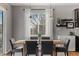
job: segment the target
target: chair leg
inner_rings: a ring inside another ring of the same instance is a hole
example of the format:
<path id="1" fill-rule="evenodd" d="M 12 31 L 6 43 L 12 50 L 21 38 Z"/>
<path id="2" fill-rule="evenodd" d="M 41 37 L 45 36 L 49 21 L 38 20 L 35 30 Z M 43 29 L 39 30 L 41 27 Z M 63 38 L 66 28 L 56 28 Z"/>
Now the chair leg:
<path id="1" fill-rule="evenodd" d="M 66 57 L 66 52 L 64 52 L 64 53 Z"/>
<path id="2" fill-rule="evenodd" d="M 26 55 L 27 57 L 27 52 Z"/>
<path id="3" fill-rule="evenodd" d="M 15 56 L 15 52 L 13 52 L 12 55 Z"/>
<path id="4" fill-rule="evenodd" d="M 22 55 L 23 57 L 23 48 L 21 49 Z"/>
<path id="5" fill-rule="evenodd" d="M 57 49 L 55 53 L 56 55 L 57 57 Z"/>
<path id="6" fill-rule="evenodd" d="M 68 57 L 68 52 L 64 52 L 65 56 L 67 55 Z"/>
<path id="7" fill-rule="evenodd" d="M 11 57 L 12 55 L 12 50 L 11 52 Z"/>
<path id="8" fill-rule="evenodd" d="M 38 56 L 38 50 L 36 48 L 36 56 Z"/>
<path id="9" fill-rule="evenodd" d="M 41 56 L 43 56 L 43 49 L 41 52 Z"/>
<path id="10" fill-rule="evenodd" d="M 68 53 L 67 51 L 67 55 L 68 57 Z"/>
<path id="11" fill-rule="evenodd" d="M 51 53 L 51 56 L 53 56 L 53 50 Z"/>

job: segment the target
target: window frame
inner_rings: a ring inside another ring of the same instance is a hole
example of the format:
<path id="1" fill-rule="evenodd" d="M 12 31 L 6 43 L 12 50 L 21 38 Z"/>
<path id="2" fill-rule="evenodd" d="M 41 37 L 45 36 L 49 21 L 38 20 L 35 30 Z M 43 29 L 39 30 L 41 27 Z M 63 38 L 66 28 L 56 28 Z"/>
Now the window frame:
<path id="1" fill-rule="evenodd" d="M 38 24 L 40 23 L 37 24 L 38 28 L 37 32 L 39 33 L 39 26 L 41 25 L 45 26 L 45 34 L 42 34 L 42 36 L 46 36 L 46 15 L 45 16 L 45 24 Z M 44 10 L 44 13 L 46 13 L 45 10 L 46 9 L 32 9 L 29 11 L 31 12 L 31 10 Z M 31 27 L 30 29 L 30 36 L 39 36 L 36 34 L 31 34 Z M 31 21 L 31 13 L 30 14 L 30 21 Z M 30 23 L 31 23 L 31 22 L 30 22 Z"/>

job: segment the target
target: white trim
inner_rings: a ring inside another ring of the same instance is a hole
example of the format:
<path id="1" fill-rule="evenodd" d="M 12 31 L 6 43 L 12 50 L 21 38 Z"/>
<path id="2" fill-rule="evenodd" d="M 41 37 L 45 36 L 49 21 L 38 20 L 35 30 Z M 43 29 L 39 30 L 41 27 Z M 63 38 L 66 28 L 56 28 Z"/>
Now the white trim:
<path id="1" fill-rule="evenodd" d="M 0 10 L 4 11 L 3 12 L 3 55 L 5 53 L 6 49 L 6 37 L 7 39 L 6 32 L 6 9 L 1 6 L 0 5 Z"/>
<path id="2" fill-rule="evenodd" d="M 29 25 L 30 21 L 30 9 L 25 9 L 25 26 L 26 34 L 25 34 L 27 39 L 30 39 L 30 23 Z"/>
<path id="3" fill-rule="evenodd" d="M 6 52 L 7 45 L 6 47 L 7 43 L 6 44 L 7 41 L 7 28 L 6 30 L 7 24 L 6 26 L 7 20 L 6 22 L 7 17 L 6 12 L 3 12 L 3 53 L 7 53 Z"/>

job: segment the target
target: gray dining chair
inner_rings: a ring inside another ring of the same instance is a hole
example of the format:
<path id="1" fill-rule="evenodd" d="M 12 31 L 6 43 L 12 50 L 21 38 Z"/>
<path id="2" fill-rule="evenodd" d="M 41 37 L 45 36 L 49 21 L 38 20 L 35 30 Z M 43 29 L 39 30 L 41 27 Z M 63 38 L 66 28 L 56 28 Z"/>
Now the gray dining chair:
<path id="1" fill-rule="evenodd" d="M 27 41 L 26 46 L 27 44 L 27 54 L 28 56 L 32 54 L 35 54 L 37 57 L 37 41 Z"/>
<path id="2" fill-rule="evenodd" d="M 11 48 L 12 48 L 11 52 L 11 56 L 16 54 L 14 53 L 16 52 L 20 52 L 21 50 L 22 53 L 22 57 L 23 55 L 23 46 L 18 46 L 20 47 L 17 46 L 16 48 L 15 44 L 13 44 L 12 40 L 10 40 Z"/>
<path id="3" fill-rule="evenodd" d="M 42 41 L 42 52 L 41 50 L 42 54 L 42 55 L 49 54 L 52 56 L 53 54 L 54 46 L 53 45 L 53 41 Z"/>
<path id="4" fill-rule="evenodd" d="M 56 47 L 56 54 L 57 56 L 57 52 L 64 52 L 65 56 L 67 55 L 68 57 L 68 49 L 70 41 L 70 39 L 67 39 L 65 42 L 63 47 Z"/>

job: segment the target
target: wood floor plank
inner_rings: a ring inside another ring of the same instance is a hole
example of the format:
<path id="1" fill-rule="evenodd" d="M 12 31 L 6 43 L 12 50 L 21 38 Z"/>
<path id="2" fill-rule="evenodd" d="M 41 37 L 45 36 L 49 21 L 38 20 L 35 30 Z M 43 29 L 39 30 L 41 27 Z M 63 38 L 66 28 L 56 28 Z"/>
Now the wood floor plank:
<path id="1" fill-rule="evenodd" d="M 69 56 L 79 56 L 79 52 L 69 52 Z"/>
<path id="2" fill-rule="evenodd" d="M 79 56 L 79 52 L 69 52 L 68 55 L 71 56 Z M 4 56 L 10 56 L 12 54 L 9 53 Z M 63 55 L 58 55 L 61 56 L 65 56 Z M 61 53 L 61 52 L 60 51 L 60 53 Z"/>

